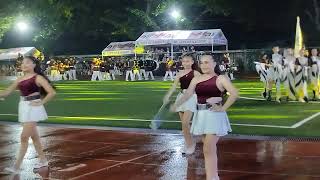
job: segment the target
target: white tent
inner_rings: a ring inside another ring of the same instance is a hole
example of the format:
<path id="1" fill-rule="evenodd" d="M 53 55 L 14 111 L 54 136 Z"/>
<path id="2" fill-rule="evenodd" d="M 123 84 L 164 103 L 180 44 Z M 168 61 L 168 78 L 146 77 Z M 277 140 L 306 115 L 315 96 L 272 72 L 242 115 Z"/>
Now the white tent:
<path id="1" fill-rule="evenodd" d="M 19 48 L 1 49 L 0 50 L 0 61 L 17 59 L 18 58 L 18 54 L 21 54 L 23 56 L 29 56 L 40 55 L 40 51 L 38 50 L 34 47 L 19 47 Z"/>
<path id="2" fill-rule="evenodd" d="M 213 52 L 213 47 L 216 46 L 225 46 L 227 51 L 228 47 L 228 42 L 226 38 L 221 29 L 209 29 L 207 30 L 182 30 L 166 31 L 146 32 L 141 35 L 136 41 L 136 45 L 150 46 L 163 45 L 170 45 L 171 47 L 171 51 L 173 54 L 173 46 L 177 45 L 181 45 L 204 46 L 211 46 Z"/>
<path id="3" fill-rule="evenodd" d="M 129 55 L 133 55 L 135 54 L 134 49 L 135 51 L 135 41 L 128 41 L 124 42 L 113 42 L 108 45 L 102 52 L 102 56 L 120 56 Z"/>

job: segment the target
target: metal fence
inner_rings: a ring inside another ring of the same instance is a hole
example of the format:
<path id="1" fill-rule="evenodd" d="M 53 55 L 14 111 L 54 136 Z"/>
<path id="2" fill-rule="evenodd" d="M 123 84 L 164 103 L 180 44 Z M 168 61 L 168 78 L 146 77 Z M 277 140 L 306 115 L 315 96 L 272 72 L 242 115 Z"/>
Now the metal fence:
<path id="1" fill-rule="evenodd" d="M 258 61 L 261 59 L 262 55 L 266 53 L 271 55 L 271 50 L 267 49 L 248 49 L 244 50 L 239 50 L 219 51 L 214 51 L 215 56 L 218 61 L 221 61 L 225 53 L 229 53 L 231 63 L 238 67 L 239 73 L 252 73 L 256 71 L 254 61 Z"/>
<path id="2" fill-rule="evenodd" d="M 230 59 L 233 64 L 238 67 L 238 73 L 254 73 L 255 71 L 255 66 L 254 61 L 259 61 L 261 57 L 264 53 L 267 53 L 270 57 L 272 53 L 271 49 L 246 49 L 242 50 L 232 50 L 224 51 L 226 50 L 220 51 L 214 51 L 215 57 L 216 60 L 221 61 L 225 53 L 229 53 Z M 86 60 L 91 58 L 93 57 L 100 56 L 102 55 L 81 55 L 81 59 L 86 59 Z M 0 62 L 1 65 L 8 64 L 13 64 L 13 62 L 8 63 L 2 63 Z M 178 56 L 182 53 L 181 52 L 178 53 L 178 52 L 174 55 Z M 74 55 L 71 57 L 78 57 L 78 55 Z M 70 57 L 68 56 L 59 56 L 62 57 Z"/>

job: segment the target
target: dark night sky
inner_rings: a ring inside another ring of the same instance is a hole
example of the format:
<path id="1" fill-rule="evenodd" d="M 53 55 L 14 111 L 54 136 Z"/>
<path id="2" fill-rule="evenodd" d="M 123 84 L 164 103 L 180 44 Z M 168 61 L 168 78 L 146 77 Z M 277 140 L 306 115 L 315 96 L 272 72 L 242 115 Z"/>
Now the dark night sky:
<path id="1" fill-rule="evenodd" d="M 240 3 L 245 1 L 250 2 L 248 6 L 239 5 L 239 8 L 233 8 L 230 16 L 226 17 L 219 15 L 206 15 L 202 17 L 199 23 L 195 24 L 193 29 L 206 29 L 221 28 L 224 32 L 230 43 L 230 49 L 247 48 L 268 48 L 276 44 L 282 46 L 293 46 L 295 32 L 296 16 L 300 15 L 302 23 L 302 28 L 306 41 L 307 46 L 315 46 L 319 45 L 319 38 L 311 22 L 306 15 L 305 9 L 313 7 L 302 0 L 297 0 L 293 1 L 287 0 L 269 0 L 267 3 L 259 0 L 244 0 L 242 1 L 233 1 Z M 87 30 L 83 27 L 76 31 L 70 31 L 66 30 L 63 34 L 57 41 L 53 42 L 53 54 L 98 54 L 108 45 L 110 41 L 132 40 L 125 37 L 107 37 L 104 35 L 93 37 L 84 35 Z M 22 35 L 14 31 L 10 31 L 6 35 L 0 47 L 34 46 L 37 47 L 36 43 L 32 42 L 31 33 Z M 186 17 L 191 17 L 195 14 L 200 13 L 202 9 L 191 9 L 185 8 L 183 12 Z M 107 7 L 96 7 L 95 11 L 104 11 Z M 88 14 L 81 14 L 84 16 L 88 16 Z M 110 27 L 106 26 L 104 28 L 108 29 Z"/>

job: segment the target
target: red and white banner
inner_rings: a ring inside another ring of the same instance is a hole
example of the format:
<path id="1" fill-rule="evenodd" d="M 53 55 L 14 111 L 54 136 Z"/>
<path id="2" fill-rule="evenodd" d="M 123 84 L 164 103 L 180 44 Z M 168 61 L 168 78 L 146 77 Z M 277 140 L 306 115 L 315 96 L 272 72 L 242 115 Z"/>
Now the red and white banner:
<path id="1" fill-rule="evenodd" d="M 184 30 L 166 31 L 146 32 L 141 35 L 136 41 L 137 44 L 142 45 L 163 45 L 167 44 L 182 45 L 215 45 L 226 45 L 229 43 L 221 30 L 222 29 L 211 29 L 207 30 L 190 30 L 182 31 Z"/>

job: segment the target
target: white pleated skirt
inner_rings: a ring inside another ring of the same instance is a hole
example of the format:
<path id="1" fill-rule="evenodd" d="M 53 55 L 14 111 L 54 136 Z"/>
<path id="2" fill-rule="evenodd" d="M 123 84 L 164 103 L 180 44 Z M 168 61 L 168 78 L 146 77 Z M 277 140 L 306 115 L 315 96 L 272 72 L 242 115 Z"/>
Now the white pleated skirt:
<path id="1" fill-rule="evenodd" d="M 184 112 L 188 111 L 195 112 L 197 111 L 197 98 L 196 94 L 193 94 L 192 97 L 191 97 L 184 103 L 178 107 L 177 106 L 176 112 Z M 182 98 L 183 94 L 184 91 L 185 93 L 185 89 L 182 93 L 180 92 L 177 97 L 175 102 L 176 102 L 180 99 Z"/>
<path id="2" fill-rule="evenodd" d="M 214 112 L 210 110 L 199 110 L 195 113 L 194 114 L 192 124 L 190 131 L 192 134 L 197 135 L 213 134 L 217 136 L 224 136 L 228 134 L 228 132 L 232 131 L 230 123 L 226 112 Z"/>
<path id="3" fill-rule="evenodd" d="M 39 101 L 41 100 L 25 101 L 24 102 L 23 97 L 20 98 L 20 99 L 18 111 L 19 117 L 19 122 L 23 123 L 30 122 L 36 122 L 43 121 L 47 119 L 48 119 L 47 113 L 43 105 L 39 106 L 31 106 L 30 103 L 34 101 Z"/>

